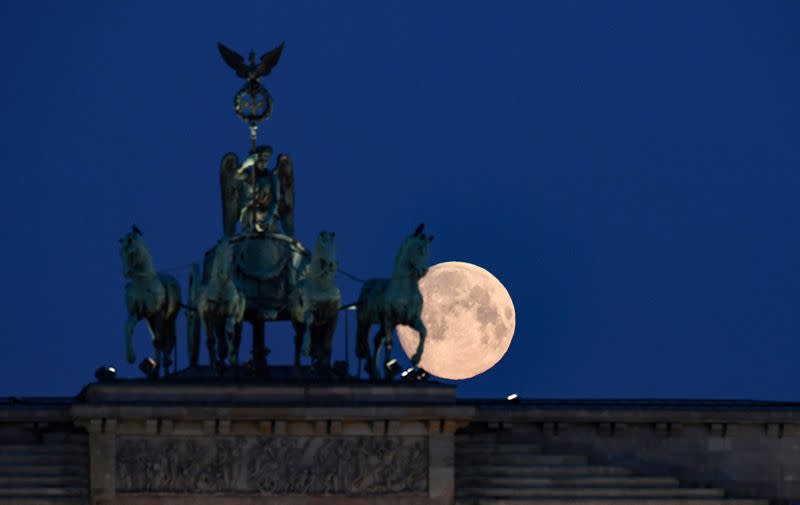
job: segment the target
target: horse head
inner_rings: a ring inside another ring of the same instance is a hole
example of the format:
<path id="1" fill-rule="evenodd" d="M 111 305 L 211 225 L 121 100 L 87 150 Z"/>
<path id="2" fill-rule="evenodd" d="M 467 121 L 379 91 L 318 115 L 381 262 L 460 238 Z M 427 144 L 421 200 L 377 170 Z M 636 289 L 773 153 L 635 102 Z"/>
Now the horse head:
<path id="1" fill-rule="evenodd" d="M 211 275 L 212 279 L 227 280 L 230 276 L 234 253 L 234 248 L 226 236 L 219 241 L 215 249 L 213 261 L 211 267 Z"/>
<path id="2" fill-rule="evenodd" d="M 338 264 L 336 260 L 336 253 L 335 232 L 321 231 L 312 249 L 311 264 L 312 275 L 332 275 L 338 270 Z"/>
<path id="3" fill-rule="evenodd" d="M 152 260 L 140 230 L 134 225 L 131 232 L 130 232 L 120 239 L 120 252 L 123 268 L 123 274 L 125 278 L 129 278 L 137 274 L 155 274 Z"/>
<path id="4" fill-rule="evenodd" d="M 403 242 L 398 251 L 395 261 L 395 272 L 401 275 L 412 275 L 418 278 L 422 278 L 427 272 L 429 264 L 429 245 L 434 237 L 423 234 L 423 226 L 422 224 L 417 227 L 416 231 Z"/>

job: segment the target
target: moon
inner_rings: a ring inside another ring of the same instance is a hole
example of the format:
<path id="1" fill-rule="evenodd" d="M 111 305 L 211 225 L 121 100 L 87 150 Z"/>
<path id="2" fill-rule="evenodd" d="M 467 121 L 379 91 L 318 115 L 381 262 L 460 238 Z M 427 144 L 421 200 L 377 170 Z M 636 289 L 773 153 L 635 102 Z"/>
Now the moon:
<path id="1" fill-rule="evenodd" d="M 442 263 L 432 266 L 418 284 L 423 298 L 422 320 L 427 330 L 427 336 L 419 367 L 440 378 L 456 380 L 470 378 L 489 370 L 503 357 L 510 345 L 515 329 L 515 309 L 509 293 L 498 279 L 485 269 L 469 263 L 455 261 Z M 420 336 L 417 331 L 406 325 L 397 325 L 397 335 L 403 349 L 410 358 L 416 351 Z"/>

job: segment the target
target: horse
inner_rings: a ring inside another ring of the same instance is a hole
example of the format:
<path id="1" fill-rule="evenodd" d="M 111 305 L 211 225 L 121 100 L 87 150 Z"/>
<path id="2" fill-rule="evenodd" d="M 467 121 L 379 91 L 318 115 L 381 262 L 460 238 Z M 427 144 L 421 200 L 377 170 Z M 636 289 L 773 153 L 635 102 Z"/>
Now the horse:
<path id="1" fill-rule="evenodd" d="M 310 264 L 305 271 L 305 275 L 295 285 L 288 298 L 289 315 L 295 331 L 295 346 L 294 361 L 295 371 L 300 369 L 300 355 L 312 356 L 312 369 L 316 372 L 330 371 L 330 362 L 332 347 L 332 337 L 336 327 L 341 295 L 334 279 L 337 270 L 335 232 L 322 231 L 316 241 L 312 250 Z"/>
<path id="2" fill-rule="evenodd" d="M 212 369 L 216 368 L 219 375 L 223 374 L 226 357 L 232 367 L 237 367 L 242 326 L 246 305 L 246 298 L 234 282 L 231 272 L 234 248 L 227 238 L 223 238 L 216 246 L 208 280 L 198 290 L 196 301 L 197 318 L 202 321 L 206 329 L 206 342 Z M 193 273 L 199 272 L 199 268 L 194 266 Z M 215 354 L 215 343 L 219 349 Z M 193 285 L 197 282 L 195 278 Z"/>
<path id="3" fill-rule="evenodd" d="M 384 358 L 387 365 L 391 359 L 392 343 L 392 331 L 397 324 L 407 325 L 417 330 L 420 336 L 418 347 L 412 358 L 414 364 L 419 363 L 424 347 L 427 330 L 421 319 L 423 300 L 417 282 L 428 272 L 429 246 L 434 237 L 423 234 L 424 225 L 420 224 L 411 236 L 407 237 L 399 247 L 395 257 L 393 271 L 391 279 L 372 279 L 365 281 L 356 304 L 357 318 L 356 354 L 359 359 L 366 359 L 366 369 L 372 379 L 379 378 L 379 368 L 378 360 L 381 345 L 385 347 Z M 381 325 L 374 338 L 373 353 L 369 351 L 368 332 L 373 323 Z M 387 374 L 385 379 L 391 379 L 391 375 Z"/>
<path id="4" fill-rule="evenodd" d="M 166 375 L 172 362 L 171 356 L 176 340 L 175 322 L 181 304 L 179 283 L 174 277 L 156 272 L 152 259 L 139 229 L 134 226 L 132 230 L 120 240 L 120 251 L 124 277 L 129 280 L 125 287 L 125 298 L 128 314 L 128 318 L 125 326 L 126 344 L 126 355 L 128 363 L 135 363 L 136 357 L 132 343 L 132 336 L 134 328 L 141 319 L 145 319 L 156 354 L 156 360 L 163 368 Z M 159 372 L 158 367 L 155 371 L 157 377 Z"/>

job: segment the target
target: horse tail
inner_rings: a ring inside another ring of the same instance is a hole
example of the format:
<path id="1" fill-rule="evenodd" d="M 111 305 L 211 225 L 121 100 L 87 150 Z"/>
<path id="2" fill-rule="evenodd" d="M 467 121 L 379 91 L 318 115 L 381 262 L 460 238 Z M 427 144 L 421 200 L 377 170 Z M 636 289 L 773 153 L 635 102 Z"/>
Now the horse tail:
<path id="1" fill-rule="evenodd" d="M 362 287 L 356 304 L 357 308 L 356 317 L 357 321 L 356 350 L 356 354 L 358 358 L 366 358 L 368 361 L 370 356 L 369 335 L 369 331 L 372 324 L 379 322 L 378 318 L 383 291 L 387 282 L 385 279 L 370 279 L 365 282 Z"/>
<path id="2" fill-rule="evenodd" d="M 167 351 L 171 350 L 175 343 L 175 324 L 181 304 L 181 294 L 180 285 L 174 277 L 164 274 L 158 274 L 158 278 L 162 285 L 164 290 L 164 297 L 163 304 L 160 308 L 159 320 L 158 337 L 161 341 L 162 349 Z"/>
<path id="3" fill-rule="evenodd" d="M 179 282 L 174 278 L 170 277 L 170 283 L 166 286 L 167 298 L 168 317 L 173 321 L 176 319 L 181 307 L 181 290 Z"/>

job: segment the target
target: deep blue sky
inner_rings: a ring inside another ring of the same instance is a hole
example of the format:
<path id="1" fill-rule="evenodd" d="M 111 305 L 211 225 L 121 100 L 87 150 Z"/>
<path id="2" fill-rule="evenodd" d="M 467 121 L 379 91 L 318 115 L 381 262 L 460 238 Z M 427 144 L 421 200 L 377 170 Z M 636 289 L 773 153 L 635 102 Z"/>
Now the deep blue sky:
<path id="1" fill-rule="evenodd" d="M 196 261 L 221 233 L 217 163 L 224 152 L 248 150 L 246 127 L 231 113 L 231 97 L 241 84 L 216 54 L 217 39 L 241 51 L 265 51 L 286 40 L 282 62 L 266 81 L 276 105 L 261 139 L 293 156 L 297 173 L 297 238 L 310 245 L 320 229 L 336 230 L 341 268 L 363 277 L 388 275 L 396 245 L 423 220 L 433 235 L 432 262 L 462 260 L 483 266 L 505 283 L 517 309 L 517 329 L 509 353 L 492 371 L 460 385 L 461 396 L 499 396 L 515 390 L 528 397 L 705 397 L 797 400 L 800 344 L 800 4 L 794 2 L 283 2 L 213 2 L 4 2 L 0 8 L 0 48 L 4 69 L 0 87 L 0 173 L 5 233 L 2 248 L 0 395 L 75 395 L 100 363 L 117 364 L 124 376 L 138 376 L 136 366 L 124 364 L 124 302 L 118 240 L 135 222 L 143 230 L 159 269 Z M 275 323 L 267 328 L 273 362 L 290 362 L 289 327 Z M 151 347 L 143 324 L 136 331 L 136 350 L 141 359 Z M 344 300 L 355 299 L 359 285 L 340 277 Z M 179 360 L 185 365 L 185 338 L 181 329 Z M 341 332 L 334 347 L 342 353 Z M 174 272 L 185 283 L 187 271 Z"/>

